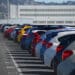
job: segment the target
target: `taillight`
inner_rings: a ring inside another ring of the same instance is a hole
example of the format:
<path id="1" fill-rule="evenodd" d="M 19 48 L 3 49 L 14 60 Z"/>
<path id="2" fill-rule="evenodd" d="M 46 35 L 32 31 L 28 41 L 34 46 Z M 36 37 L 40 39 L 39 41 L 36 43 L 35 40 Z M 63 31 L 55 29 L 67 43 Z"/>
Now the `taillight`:
<path id="1" fill-rule="evenodd" d="M 43 39 L 38 38 L 36 38 L 36 43 L 38 43 Z"/>
<path id="2" fill-rule="evenodd" d="M 42 45 L 46 46 L 47 42 L 48 41 L 44 40 L 42 41 Z"/>
<path id="3" fill-rule="evenodd" d="M 35 39 L 34 37 L 33 43 L 36 44 L 40 42 L 42 40 L 40 38 L 36 37 Z"/>
<path id="4" fill-rule="evenodd" d="M 35 37 L 36 37 L 40 38 L 40 35 L 36 32 L 37 33 L 33 33 Z"/>
<path id="5" fill-rule="evenodd" d="M 74 53 L 70 50 L 67 50 L 63 52 L 62 56 L 62 60 L 64 60 L 73 54 Z"/>
<path id="6" fill-rule="evenodd" d="M 32 34 L 34 34 L 34 42 L 36 42 L 37 43 L 41 41 L 40 36 L 37 32 Z"/>
<path id="7" fill-rule="evenodd" d="M 60 52 L 64 47 L 65 46 L 59 45 L 56 49 L 57 52 Z"/>
<path id="8" fill-rule="evenodd" d="M 47 43 L 46 47 L 49 48 L 54 44 L 51 43 Z"/>

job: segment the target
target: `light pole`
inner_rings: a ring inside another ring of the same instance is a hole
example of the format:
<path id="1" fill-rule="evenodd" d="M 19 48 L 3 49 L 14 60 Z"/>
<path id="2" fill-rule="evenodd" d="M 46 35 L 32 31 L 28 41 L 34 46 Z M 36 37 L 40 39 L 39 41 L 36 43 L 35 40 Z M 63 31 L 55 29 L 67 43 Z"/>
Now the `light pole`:
<path id="1" fill-rule="evenodd" d="M 17 12 L 16 16 L 17 14 L 17 20 L 18 18 L 18 7 L 19 5 L 18 0 L 17 1 Z"/>
<path id="2" fill-rule="evenodd" d="M 8 13 L 7 11 L 8 15 L 8 21 L 10 17 L 9 13 L 10 15 L 10 9 L 9 0 L 7 0 L 7 7 Z"/>

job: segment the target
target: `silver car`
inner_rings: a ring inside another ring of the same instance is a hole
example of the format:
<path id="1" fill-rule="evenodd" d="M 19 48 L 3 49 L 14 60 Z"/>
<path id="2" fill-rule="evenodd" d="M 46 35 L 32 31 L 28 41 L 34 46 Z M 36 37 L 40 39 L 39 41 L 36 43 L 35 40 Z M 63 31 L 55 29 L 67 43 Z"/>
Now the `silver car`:
<path id="1" fill-rule="evenodd" d="M 62 54 L 62 61 L 64 61 L 60 63 L 57 68 L 57 75 L 75 75 L 75 41 L 73 41 L 64 51 Z"/>

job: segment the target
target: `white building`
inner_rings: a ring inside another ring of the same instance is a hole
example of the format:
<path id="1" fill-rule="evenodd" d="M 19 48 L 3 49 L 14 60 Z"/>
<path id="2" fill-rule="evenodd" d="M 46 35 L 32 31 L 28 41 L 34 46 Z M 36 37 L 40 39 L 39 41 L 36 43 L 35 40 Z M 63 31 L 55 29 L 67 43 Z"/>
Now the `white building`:
<path id="1" fill-rule="evenodd" d="M 52 5 L 17 5 L 19 6 L 14 5 L 10 5 L 10 19 L 18 19 L 22 20 L 20 19 L 24 20 L 25 19 L 31 21 L 29 20 L 33 21 L 29 23 L 36 24 L 45 24 L 48 25 L 46 24 L 51 25 L 75 25 L 75 6 L 73 5 L 54 5 L 56 6 Z"/>

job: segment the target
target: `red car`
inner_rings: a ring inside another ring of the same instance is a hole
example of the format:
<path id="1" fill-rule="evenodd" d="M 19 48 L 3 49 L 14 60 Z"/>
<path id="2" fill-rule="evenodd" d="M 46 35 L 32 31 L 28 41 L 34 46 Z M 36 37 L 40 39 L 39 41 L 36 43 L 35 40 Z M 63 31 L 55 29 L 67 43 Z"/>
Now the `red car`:
<path id="1" fill-rule="evenodd" d="M 45 33 L 47 31 L 41 30 L 40 30 L 36 32 L 33 40 L 32 41 L 31 48 L 31 52 L 34 57 L 35 55 L 35 47 L 37 43 L 41 41 L 41 35 Z"/>
<path id="2" fill-rule="evenodd" d="M 9 38 L 10 38 L 10 35 L 13 30 L 14 30 L 15 26 L 10 27 L 12 28 L 7 29 L 4 33 L 4 37 Z"/>

